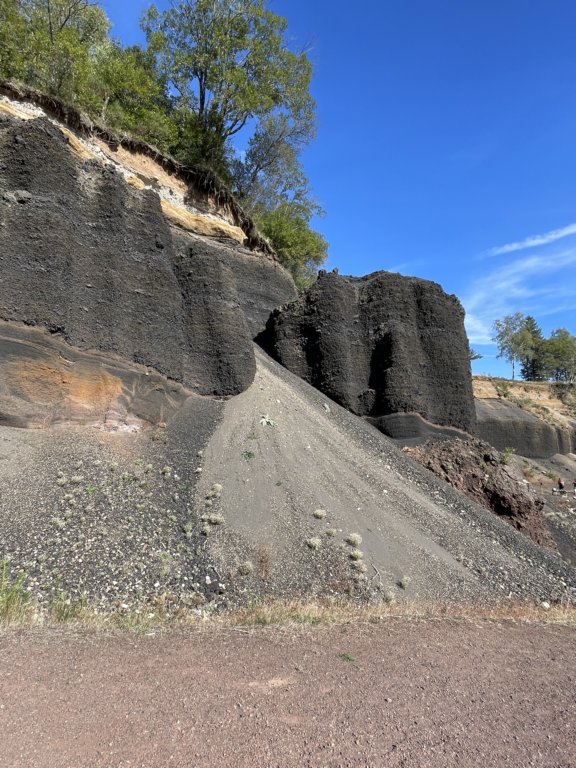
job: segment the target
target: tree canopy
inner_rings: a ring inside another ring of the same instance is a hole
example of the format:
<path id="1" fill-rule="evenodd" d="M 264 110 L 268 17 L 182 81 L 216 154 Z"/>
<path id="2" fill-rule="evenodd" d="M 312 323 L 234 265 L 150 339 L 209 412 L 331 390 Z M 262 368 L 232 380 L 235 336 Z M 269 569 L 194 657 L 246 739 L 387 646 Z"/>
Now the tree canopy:
<path id="1" fill-rule="evenodd" d="M 300 159 L 300 152 L 315 136 L 315 105 L 310 93 L 312 67 L 304 51 L 291 51 L 286 42 L 287 21 L 266 8 L 266 0 L 175 0 L 167 11 L 159 12 L 153 5 L 144 15 L 142 25 L 147 37 L 148 47 L 124 47 L 110 37 L 110 21 L 96 0 L 0 0 L 0 75 L 25 82 L 78 107 L 114 128 L 127 131 L 153 144 L 186 165 L 204 165 L 219 174 L 254 217 L 300 285 L 312 276 L 313 268 L 327 257 L 327 242 L 311 228 L 311 220 L 322 211 L 312 196 Z"/>
<path id="2" fill-rule="evenodd" d="M 311 67 L 306 55 L 292 53 L 283 42 L 288 21 L 265 8 L 264 0 L 182 0 L 161 14 L 153 5 L 145 15 L 143 24 L 150 50 L 156 55 L 159 68 L 174 90 L 177 103 L 195 115 L 202 130 L 222 143 L 242 130 L 251 118 L 260 119 L 278 110 L 293 120 L 313 112 L 314 103 L 309 93 Z M 208 155 L 203 159 L 209 164 L 213 158 Z"/>
<path id="3" fill-rule="evenodd" d="M 498 357 L 504 357 L 512 366 L 512 379 L 515 379 L 515 364 L 521 356 L 522 350 L 519 335 L 521 331 L 524 320 L 524 315 L 519 312 L 514 314 L 505 316 L 502 320 L 495 320 L 493 327 L 495 334 L 493 339 L 497 344 L 499 352 Z"/>
<path id="4" fill-rule="evenodd" d="M 514 363 L 519 361 L 521 365 L 521 376 L 525 381 L 542 381 L 549 380 L 572 383 L 576 382 L 576 338 L 566 329 L 554 329 L 549 339 L 545 338 L 534 317 L 524 315 L 519 312 L 494 322 L 495 338 L 499 351 L 499 355 L 512 363 L 514 376 Z"/>
<path id="5" fill-rule="evenodd" d="M 145 16 L 143 24 L 150 50 L 156 58 L 157 68 L 170 87 L 179 133 L 177 158 L 186 163 L 206 165 L 219 173 L 230 185 L 244 207 L 251 213 L 299 284 L 303 285 L 311 278 L 314 266 L 325 260 L 328 246 L 323 237 L 310 226 L 311 219 L 322 212 L 309 191 L 308 182 L 298 156 L 315 135 L 314 102 L 310 94 L 312 68 L 304 52 L 291 52 L 284 41 L 288 21 L 266 9 L 264 0 L 182 0 L 161 14 L 153 5 Z M 234 136 L 252 128 L 245 152 L 239 155 L 230 144 Z"/>

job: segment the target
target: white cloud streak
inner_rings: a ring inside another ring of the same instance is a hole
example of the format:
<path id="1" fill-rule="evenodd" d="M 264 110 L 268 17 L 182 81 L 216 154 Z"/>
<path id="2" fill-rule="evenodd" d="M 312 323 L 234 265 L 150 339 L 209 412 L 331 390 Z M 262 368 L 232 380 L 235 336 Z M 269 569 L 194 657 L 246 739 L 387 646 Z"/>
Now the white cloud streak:
<path id="1" fill-rule="evenodd" d="M 492 344 L 492 327 L 495 320 L 517 311 L 539 318 L 576 310 L 576 291 L 571 276 L 576 266 L 576 247 L 559 252 L 536 254 L 519 258 L 495 269 L 477 280 L 462 301 L 466 310 L 466 328 L 471 344 Z"/>
<path id="2" fill-rule="evenodd" d="M 530 236 L 521 241 L 493 248 L 488 251 L 489 255 L 496 256 L 550 244 L 563 238 L 576 234 L 576 222 L 565 227 L 542 234 Z"/>

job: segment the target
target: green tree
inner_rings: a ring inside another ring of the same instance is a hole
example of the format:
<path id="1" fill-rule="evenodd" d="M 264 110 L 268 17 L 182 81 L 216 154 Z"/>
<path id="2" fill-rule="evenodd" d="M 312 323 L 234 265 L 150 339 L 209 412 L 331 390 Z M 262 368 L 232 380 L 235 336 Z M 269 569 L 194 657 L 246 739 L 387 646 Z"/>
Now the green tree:
<path id="1" fill-rule="evenodd" d="M 178 132 L 170 101 L 166 94 L 165 85 L 157 75 L 153 56 L 138 46 L 123 48 L 114 41 L 108 40 L 93 49 L 91 82 L 84 101 L 84 106 L 106 123 L 140 137 L 167 152 L 172 150 L 177 140 Z"/>
<path id="2" fill-rule="evenodd" d="M 484 358 L 483 357 L 483 355 L 479 353 L 474 349 L 470 346 L 469 347 L 469 360 L 470 362 Z"/>
<path id="3" fill-rule="evenodd" d="M 26 21 L 22 13 L 20 0 L 0 0 L 0 75 L 8 79 L 22 79 L 24 76 L 26 61 Z"/>
<path id="4" fill-rule="evenodd" d="M 545 340 L 543 345 L 544 351 L 543 359 L 545 372 L 547 377 L 559 382 L 576 383 L 576 337 L 570 334 L 568 330 L 562 328 L 553 331 L 550 338 Z"/>
<path id="5" fill-rule="evenodd" d="M 304 115 L 296 120 L 291 120 L 284 114 L 269 116 L 261 121 L 250 140 L 243 160 L 236 158 L 232 167 L 234 190 L 238 197 L 248 209 L 263 208 L 271 209 L 292 198 L 309 197 L 308 182 L 299 159 L 299 154 L 314 136 L 314 124 L 312 115 Z"/>
<path id="6" fill-rule="evenodd" d="M 314 279 L 317 266 L 326 259 L 328 245 L 323 236 L 312 228 L 310 222 L 313 216 L 322 216 L 324 212 L 311 195 L 306 177 L 298 156 L 299 151 L 308 141 L 314 129 L 306 120 L 291 122 L 283 115 L 275 115 L 263 120 L 251 138 L 243 160 L 235 159 L 232 165 L 233 190 L 245 209 L 253 215 L 264 234 L 268 237 L 279 256 L 281 263 L 290 270 L 299 288 L 304 288 Z"/>
<path id="7" fill-rule="evenodd" d="M 20 79 L 48 93 L 53 94 L 70 102 L 76 102 L 87 87 L 90 71 L 91 48 L 107 39 L 110 24 L 103 10 L 87 0 L 1 0 L 2 22 L 6 13 L 6 23 L 0 24 L 0 40 L 1 44 L 0 63 L 3 75 Z"/>
<path id="8" fill-rule="evenodd" d="M 150 49 L 157 57 L 158 65 L 174 92 L 177 105 L 188 111 L 191 116 L 182 137 L 195 142 L 195 149 L 187 149 L 194 158 L 211 167 L 224 165 L 228 141 L 254 119 L 259 120 L 278 111 L 295 121 L 304 113 L 313 111 L 313 101 L 309 93 L 311 66 L 305 54 L 290 52 L 283 39 L 288 25 L 285 19 L 266 10 L 264 0 L 182 0 L 160 14 L 154 5 L 146 12 L 143 23 Z"/>
<path id="9" fill-rule="evenodd" d="M 272 242 L 282 264 L 290 270 L 298 288 L 302 289 L 308 286 L 313 280 L 315 276 L 315 267 L 323 262 L 326 258 L 328 244 L 321 234 L 311 229 L 309 224 L 310 210 L 307 205 L 300 205 L 296 202 L 286 202 L 269 211 L 255 214 L 256 221 L 260 229 Z"/>
<path id="10" fill-rule="evenodd" d="M 523 323 L 516 340 L 519 350 L 519 356 L 521 360 L 521 375 L 524 380 L 531 381 L 538 381 L 546 378 L 544 359 L 544 338 L 541 330 L 533 316 L 527 316 Z"/>
<path id="11" fill-rule="evenodd" d="M 520 335 L 525 323 L 525 317 L 521 312 L 517 312 L 512 315 L 507 315 L 501 320 L 495 320 L 493 327 L 495 334 L 493 338 L 497 345 L 499 350 L 498 357 L 502 357 L 512 364 L 512 378 L 514 381 L 515 375 L 515 362 L 522 358 L 522 353 L 524 349 L 524 341 Z"/>

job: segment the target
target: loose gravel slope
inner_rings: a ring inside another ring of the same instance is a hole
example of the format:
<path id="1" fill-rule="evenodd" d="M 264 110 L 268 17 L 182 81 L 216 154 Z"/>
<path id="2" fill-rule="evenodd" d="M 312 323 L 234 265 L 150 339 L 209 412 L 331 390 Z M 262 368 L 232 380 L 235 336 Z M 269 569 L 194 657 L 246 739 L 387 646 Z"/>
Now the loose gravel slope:
<path id="1" fill-rule="evenodd" d="M 268 597 L 352 596 L 355 600 L 383 599 L 492 601 L 511 598 L 552 601 L 576 595 L 576 571 L 411 461 L 383 434 L 332 402 L 257 350 L 257 376 L 249 390 L 230 399 L 189 396 L 169 417 L 164 427 L 112 432 L 78 426 L 44 430 L 0 429 L 0 558 L 9 557 L 13 574 L 23 569 L 29 574 L 25 585 L 41 603 L 82 596 L 102 610 L 136 611 L 139 605 L 160 599 L 172 608 L 234 605 Z"/>
<path id="2" fill-rule="evenodd" d="M 333 579 L 352 580 L 361 589 L 369 586 L 387 594 L 422 599 L 489 599 L 508 597 L 556 598 L 576 587 L 576 572 L 408 459 L 376 430 L 332 402 L 259 352 L 257 378 L 250 389 L 226 403 L 225 415 L 205 450 L 197 504 L 201 506 L 213 483 L 223 484 L 219 507 L 233 536 L 208 541 L 212 558 L 224 567 L 233 560 L 266 556 L 268 590 L 282 593 L 310 580 L 314 561 L 320 562 L 325 549 L 331 553 L 327 568 Z M 360 548 L 366 569 L 356 570 L 353 549 Z M 350 533 L 357 533 L 363 541 L 355 547 L 345 542 Z M 312 552 L 307 544 L 312 538 L 321 542 L 318 550 Z M 319 519 L 314 515 L 318 509 L 327 513 Z"/>

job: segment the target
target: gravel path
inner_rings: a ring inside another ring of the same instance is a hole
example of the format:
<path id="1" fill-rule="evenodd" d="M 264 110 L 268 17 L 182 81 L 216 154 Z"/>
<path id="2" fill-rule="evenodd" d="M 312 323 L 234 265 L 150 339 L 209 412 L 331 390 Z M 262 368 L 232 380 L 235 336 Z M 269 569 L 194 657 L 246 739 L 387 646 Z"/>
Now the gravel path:
<path id="1" fill-rule="evenodd" d="M 576 764 L 576 697 L 575 630 L 562 627 L 465 622 L 389 620 L 379 625 L 350 625 L 310 630 L 283 629 L 207 631 L 200 633 L 142 637 L 6 632 L 0 635 L 0 726 L 3 768 L 143 768 L 192 767 L 377 766 L 413 768 L 497 767 L 575 768 Z"/>

